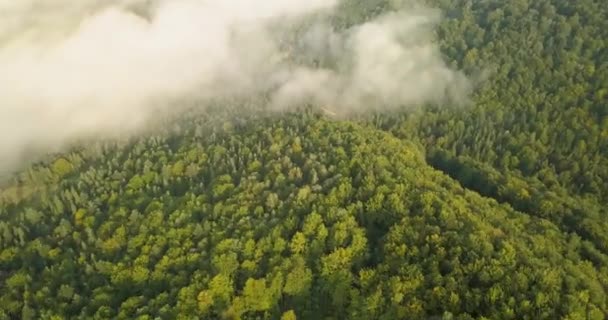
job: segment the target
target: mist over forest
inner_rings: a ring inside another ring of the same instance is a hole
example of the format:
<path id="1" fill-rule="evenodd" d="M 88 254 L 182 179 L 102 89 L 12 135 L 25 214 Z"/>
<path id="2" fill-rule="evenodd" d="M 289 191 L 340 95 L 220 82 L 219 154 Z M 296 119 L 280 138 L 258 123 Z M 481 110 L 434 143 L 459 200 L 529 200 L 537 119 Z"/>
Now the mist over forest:
<path id="1" fill-rule="evenodd" d="M 112 0 L 0 0 L 0 319 L 520 319 L 607 319 L 608 303 L 608 6 L 597 0 L 453 0 Z"/>
<path id="2" fill-rule="evenodd" d="M 440 11 L 412 5 L 403 5 L 341 28 L 337 25 L 347 2 L 278 0 L 265 1 L 261 4 L 250 0 L 210 1 L 190 0 L 168 1 L 149 1 L 139 0 L 102 2 L 95 0 L 85 0 L 75 4 L 73 0 L 45 1 L 3 1 L 4 19 L 0 20 L 0 95 L 2 99 L 1 119 L 0 162 L 5 172 L 15 171 L 11 164 L 19 164 L 37 149 L 40 153 L 59 151 L 74 140 L 93 137 L 98 139 L 138 133 L 161 109 L 176 114 L 184 112 L 183 104 L 206 108 L 211 100 L 230 98 L 249 101 L 252 96 L 265 95 L 269 99 L 259 107 L 277 110 L 293 109 L 304 105 L 329 106 L 341 113 L 374 109 L 381 110 L 410 107 L 427 103 L 465 103 L 469 84 L 464 74 L 445 65 L 432 31 L 440 18 Z"/>

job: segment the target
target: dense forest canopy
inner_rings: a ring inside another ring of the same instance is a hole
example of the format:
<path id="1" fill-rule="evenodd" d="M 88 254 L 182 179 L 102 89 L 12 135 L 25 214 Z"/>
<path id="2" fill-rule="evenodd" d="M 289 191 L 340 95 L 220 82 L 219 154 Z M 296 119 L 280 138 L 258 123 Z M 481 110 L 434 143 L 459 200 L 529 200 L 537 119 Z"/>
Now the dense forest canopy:
<path id="1" fill-rule="evenodd" d="M 314 106 L 295 112 L 246 112 L 239 106 L 194 110 L 141 135 L 121 141 L 87 143 L 62 154 L 53 155 L 15 174 L 0 190 L 0 319 L 434 319 L 606 319 L 608 308 L 608 6 L 597 0 L 564 1 L 426 0 L 427 4 L 440 9 L 444 16 L 435 34 L 448 63 L 466 72 L 477 84 L 469 106 L 430 106 L 348 117 L 336 116 Z M 341 29 L 391 9 L 395 1 L 350 1 L 334 22 Z"/>

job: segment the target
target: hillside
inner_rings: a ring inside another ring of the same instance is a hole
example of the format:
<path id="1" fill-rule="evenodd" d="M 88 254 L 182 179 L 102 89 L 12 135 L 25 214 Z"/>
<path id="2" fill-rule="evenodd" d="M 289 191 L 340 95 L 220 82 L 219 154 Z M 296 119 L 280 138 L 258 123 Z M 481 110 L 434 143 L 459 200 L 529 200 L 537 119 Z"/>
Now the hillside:
<path id="1" fill-rule="evenodd" d="M 560 317 L 601 319 L 608 310 L 606 295 L 608 258 L 578 236 L 561 232 L 557 225 L 521 213 L 462 188 L 457 182 L 430 167 L 418 147 L 376 130 L 347 122 L 332 122 L 310 115 L 258 120 L 243 126 L 227 123 L 215 132 L 197 138 L 195 128 L 175 135 L 142 137 L 125 145 L 76 152 L 30 171 L 32 181 L 48 180 L 43 187 L 16 203 L 2 205 L 0 265 L 5 289 L 0 300 L 4 317 L 157 318 L 286 318 L 316 319 L 321 318 L 386 319 L 404 318 L 425 319 L 429 317 L 551 319 Z"/>
<path id="2" fill-rule="evenodd" d="M 469 74 L 483 74 L 471 108 L 464 110 L 457 108 L 442 108 L 428 109 L 414 119 L 409 115 L 392 127 L 398 136 L 411 138 L 417 135 L 427 148 L 441 149 L 455 156 L 467 157 L 481 165 L 485 164 L 503 173 L 520 175 L 554 190 L 560 189 L 573 196 L 606 204 L 608 183 L 608 60 L 608 8 L 602 1 L 586 0 L 576 2 L 553 0 L 529 1 L 429 1 L 442 9 L 446 16 L 438 31 L 444 52 L 454 65 L 467 70 Z"/>
<path id="3" fill-rule="evenodd" d="M 433 1 L 429 2 L 443 9 L 447 16 L 438 30 L 443 51 L 453 64 L 473 74 L 486 73 L 474 96 L 474 105 L 468 108 L 428 108 L 416 114 L 391 115 L 375 122 L 378 126 L 404 139 L 418 141 L 424 146 L 429 163 L 453 177 L 466 187 L 534 216 L 549 219 L 566 232 L 572 232 L 596 244 L 605 254 L 608 250 L 607 188 L 608 184 L 608 106 L 606 93 L 608 81 L 608 25 L 605 18 L 608 8 L 597 1 L 587 0 L 574 2 L 549 0 L 537 1 Z"/>

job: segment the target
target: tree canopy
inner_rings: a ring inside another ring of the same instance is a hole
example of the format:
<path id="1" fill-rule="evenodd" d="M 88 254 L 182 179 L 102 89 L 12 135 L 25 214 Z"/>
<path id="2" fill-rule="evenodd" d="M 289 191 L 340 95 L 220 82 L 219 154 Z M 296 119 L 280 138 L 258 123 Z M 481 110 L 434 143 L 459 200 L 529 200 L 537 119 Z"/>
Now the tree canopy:
<path id="1" fill-rule="evenodd" d="M 608 20 L 608 7 L 602 1 L 514 0 L 425 0 L 445 13 L 436 35 L 447 61 L 479 82 L 469 107 L 431 106 L 385 113 L 359 115 L 346 119 L 329 119 L 312 109 L 289 113 L 251 113 L 230 104 L 188 114 L 159 125 L 157 129 L 123 141 L 88 143 L 29 166 L 0 188 L 0 319 L 510 319 L 604 319 L 608 313 Z M 389 9 L 395 1 L 352 1 L 334 23 L 341 29 Z"/>

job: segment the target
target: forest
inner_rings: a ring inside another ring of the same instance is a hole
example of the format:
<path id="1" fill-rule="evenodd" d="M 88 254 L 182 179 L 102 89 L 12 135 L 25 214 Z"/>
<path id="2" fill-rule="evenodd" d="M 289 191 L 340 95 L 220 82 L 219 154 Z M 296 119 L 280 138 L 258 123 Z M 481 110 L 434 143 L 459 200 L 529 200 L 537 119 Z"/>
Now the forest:
<path id="1" fill-rule="evenodd" d="M 426 106 L 336 118 L 311 105 L 292 112 L 243 112 L 243 107 L 223 105 L 189 112 L 159 124 L 156 129 L 136 137 L 84 144 L 30 165 L 0 184 L 0 319 L 543 319 L 606 319 L 608 312 L 608 7 L 603 0 L 450 0 L 425 0 L 444 15 L 435 33 L 446 61 L 473 77 L 484 74 L 467 106 Z M 389 0 L 352 0 L 341 24 L 347 27 L 352 19 L 364 20 L 391 7 Z"/>

